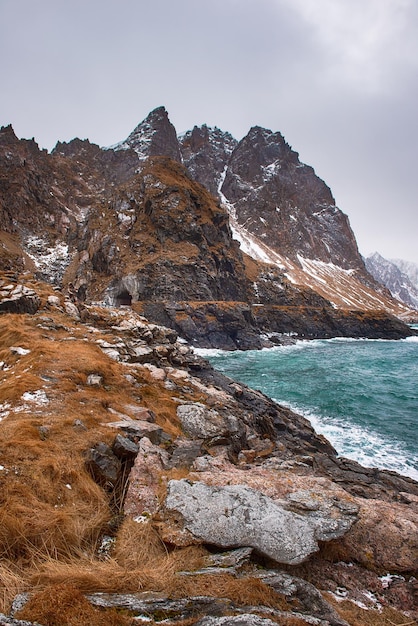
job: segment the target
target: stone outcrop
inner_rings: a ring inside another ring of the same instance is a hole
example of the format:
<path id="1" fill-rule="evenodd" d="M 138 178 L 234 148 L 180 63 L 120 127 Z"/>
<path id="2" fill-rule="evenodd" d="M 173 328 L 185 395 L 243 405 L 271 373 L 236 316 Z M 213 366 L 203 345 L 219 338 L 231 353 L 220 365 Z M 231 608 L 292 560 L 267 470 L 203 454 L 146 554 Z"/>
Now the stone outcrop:
<path id="1" fill-rule="evenodd" d="M 186 480 L 169 482 L 167 496 L 164 507 L 168 518 L 168 532 L 163 525 L 162 532 L 163 537 L 168 536 L 171 542 L 187 545 L 188 533 L 192 535 L 191 544 L 197 539 L 220 548 L 250 546 L 261 554 L 269 557 L 279 563 L 290 564 L 299 564 L 319 549 L 318 541 L 327 541 L 341 536 L 346 533 L 354 521 L 357 509 L 355 505 L 335 502 L 318 501 L 303 494 L 294 494 L 294 499 L 298 498 L 303 504 L 296 513 L 261 493 L 242 485 L 211 487 L 201 482 L 190 482 Z"/>

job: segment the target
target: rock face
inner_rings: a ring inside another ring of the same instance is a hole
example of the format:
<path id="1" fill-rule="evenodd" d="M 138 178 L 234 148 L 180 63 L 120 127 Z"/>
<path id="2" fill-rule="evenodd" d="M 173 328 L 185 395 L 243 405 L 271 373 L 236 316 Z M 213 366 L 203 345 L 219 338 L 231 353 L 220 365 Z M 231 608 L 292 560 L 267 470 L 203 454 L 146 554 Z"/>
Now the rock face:
<path id="1" fill-rule="evenodd" d="M 181 156 L 176 131 L 174 127 L 169 120 L 167 112 L 163 106 L 152 111 L 132 132 L 126 140 L 112 148 L 117 151 L 132 148 L 136 153 L 141 161 L 152 156 L 166 156 L 177 161 L 181 162 Z"/>
<path id="2" fill-rule="evenodd" d="M 385 259 L 376 252 L 365 259 L 365 263 L 368 270 L 374 277 L 380 283 L 389 290 L 394 297 L 400 300 L 413 308 L 418 309 L 418 287 L 413 284 L 407 275 L 398 267 L 396 263 Z"/>
<path id="3" fill-rule="evenodd" d="M 346 217 L 336 208 L 330 191 L 308 166 L 304 166 L 279 134 L 256 127 L 240 142 L 216 128 L 195 128 L 178 139 L 163 106 L 152 112 L 125 141 L 108 150 L 78 139 L 57 145 L 51 155 L 40 150 L 34 141 L 18 140 L 10 126 L 0 130 L 0 264 L 6 271 L 19 266 L 66 290 L 70 301 L 103 302 L 111 306 L 136 305 L 152 320 L 171 327 L 198 346 L 234 349 L 258 348 L 271 344 L 259 335 L 292 333 L 305 337 L 362 336 L 399 338 L 413 332 L 393 319 L 374 312 L 377 306 L 401 315 L 407 310 L 373 289 L 373 280 L 365 271 Z M 260 260 L 253 260 L 244 254 L 233 234 L 246 241 L 244 248 Z M 374 309 L 369 317 L 351 311 Z M 303 285 L 306 276 L 317 291 Z M 147 356 L 137 353 L 137 360 Z"/>
<path id="4" fill-rule="evenodd" d="M 179 138 L 181 152 L 184 164 L 194 179 L 203 185 L 215 196 L 219 195 L 226 173 L 226 168 L 232 154 L 238 143 L 229 133 L 226 133 L 217 128 L 210 128 L 205 125 L 201 127 L 195 126 L 192 131 L 189 131 Z"/>
<path id="5" fill-rule="evenodd" d="M 282 135 L 259 127 L 253 127 L 235 149 L 229 161 L 221 192 L 233 206 L 237 222 L 266 243 L 270 248 L 293 261 L 298 262 L 298 255 L 326 262 L 331 262 L 344 268 L 364 269 L 347 217 L 337 209 L 330 190 L 324 182 L 316 176 L 313 168 L 300 163 L 298 156 L 285 141 Z"/>

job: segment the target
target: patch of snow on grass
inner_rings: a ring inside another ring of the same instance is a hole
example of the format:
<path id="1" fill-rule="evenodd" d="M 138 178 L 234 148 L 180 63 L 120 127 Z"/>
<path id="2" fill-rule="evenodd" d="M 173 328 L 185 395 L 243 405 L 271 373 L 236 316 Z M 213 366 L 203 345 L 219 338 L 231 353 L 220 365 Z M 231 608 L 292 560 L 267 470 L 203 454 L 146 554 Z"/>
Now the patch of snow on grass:
<path id="1" fill-rule="evenodd" d="M 11 404 L 7 402 L 0 404 L 0 421 L 6 417 L 10 414 Z"/>
<path id="2" fill-rule="evenodd" d="M 22 356 L 29 354 L 31 351 L 28 349 L 23 348 L 18 346 L 19 347 L 12 346 L 11 348 L 10 346 L 10 351 Z"/>
<path id="3" fill-rule="evenodd" d="M 24 392 L 22 396 L 22 400 L 26 402 L 30 402 L 35 404 L 44 406 L 49 403 L 49 401 L 44 390 L 40 389 L 33 392 Z"/>

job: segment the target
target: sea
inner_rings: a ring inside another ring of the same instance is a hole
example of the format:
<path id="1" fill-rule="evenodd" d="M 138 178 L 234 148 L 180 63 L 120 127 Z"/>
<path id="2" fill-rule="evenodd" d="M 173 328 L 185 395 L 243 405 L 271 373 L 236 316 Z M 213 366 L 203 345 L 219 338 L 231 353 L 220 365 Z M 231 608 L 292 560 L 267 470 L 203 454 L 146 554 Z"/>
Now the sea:
<path id="1" fill-rule="evenodd" d="M 323 434 L 334 446 L 339 455 L 356 460 L 364 466 L 392 470 L 418 480 L 418 336 L 411 336 L 401 341 L 338 338 L 323 340 L 297 341 L 293 344 L 260 350 L 244 351 L 196 350 L 224 374 L 255 389 L 260 390 L 279 403 L 288 407 L 309 419 L 316 432 Z"/>

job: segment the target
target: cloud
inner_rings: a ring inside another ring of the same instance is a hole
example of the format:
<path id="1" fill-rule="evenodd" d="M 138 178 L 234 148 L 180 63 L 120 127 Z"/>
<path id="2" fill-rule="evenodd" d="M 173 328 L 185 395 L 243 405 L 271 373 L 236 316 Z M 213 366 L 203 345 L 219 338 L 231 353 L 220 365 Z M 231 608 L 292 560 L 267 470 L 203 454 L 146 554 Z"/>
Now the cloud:
<path id="1" fill-rule="evenodd" d="M 418 0 L 210 0 L 43 0 L 0 0 L 0 86 L 0 124 L 12 123 L 19 137 L 35 137 L 42 147 L 52 148 L 57 140 L 71 140 L 75 135 L 108 146 L 122 139 L 156 106 L 165 105 L 179 133 L 199 124 L 217 125 L 240 139 L 254 124 L 283 132 L 287 140 L 330 186 L 340 207 L 349 216 L 362 248 L 377 249 L 384 254 L 418 259 L 413 231 L 418 232 L 416 201 L 418 194 L 415 169 L 418 134 L 416 107 L 418 96 Z M 388 234 L 382 250 L 383 231 L 372 224 L 388 222 Z M 399 233 L 401 223 L 408 224 L 407 233 Z"/>
<path id="2" fill-rule="evenodd" d="M 391 87 L 390 79 L 394 79 L 399 68 L 403 71 L 404 65 L 418 67 L 418 44 L 415 27 L 417 15 L 417 3 L 413 0 L 337 0 L 291 0 L 291 4 L 301 17 L 311 26 L 318 45 L 326 52 L 328 61 L 325 73 L 327 79 L 346 83 L 347 87 L 371 94 L 387 92 Z"/>

